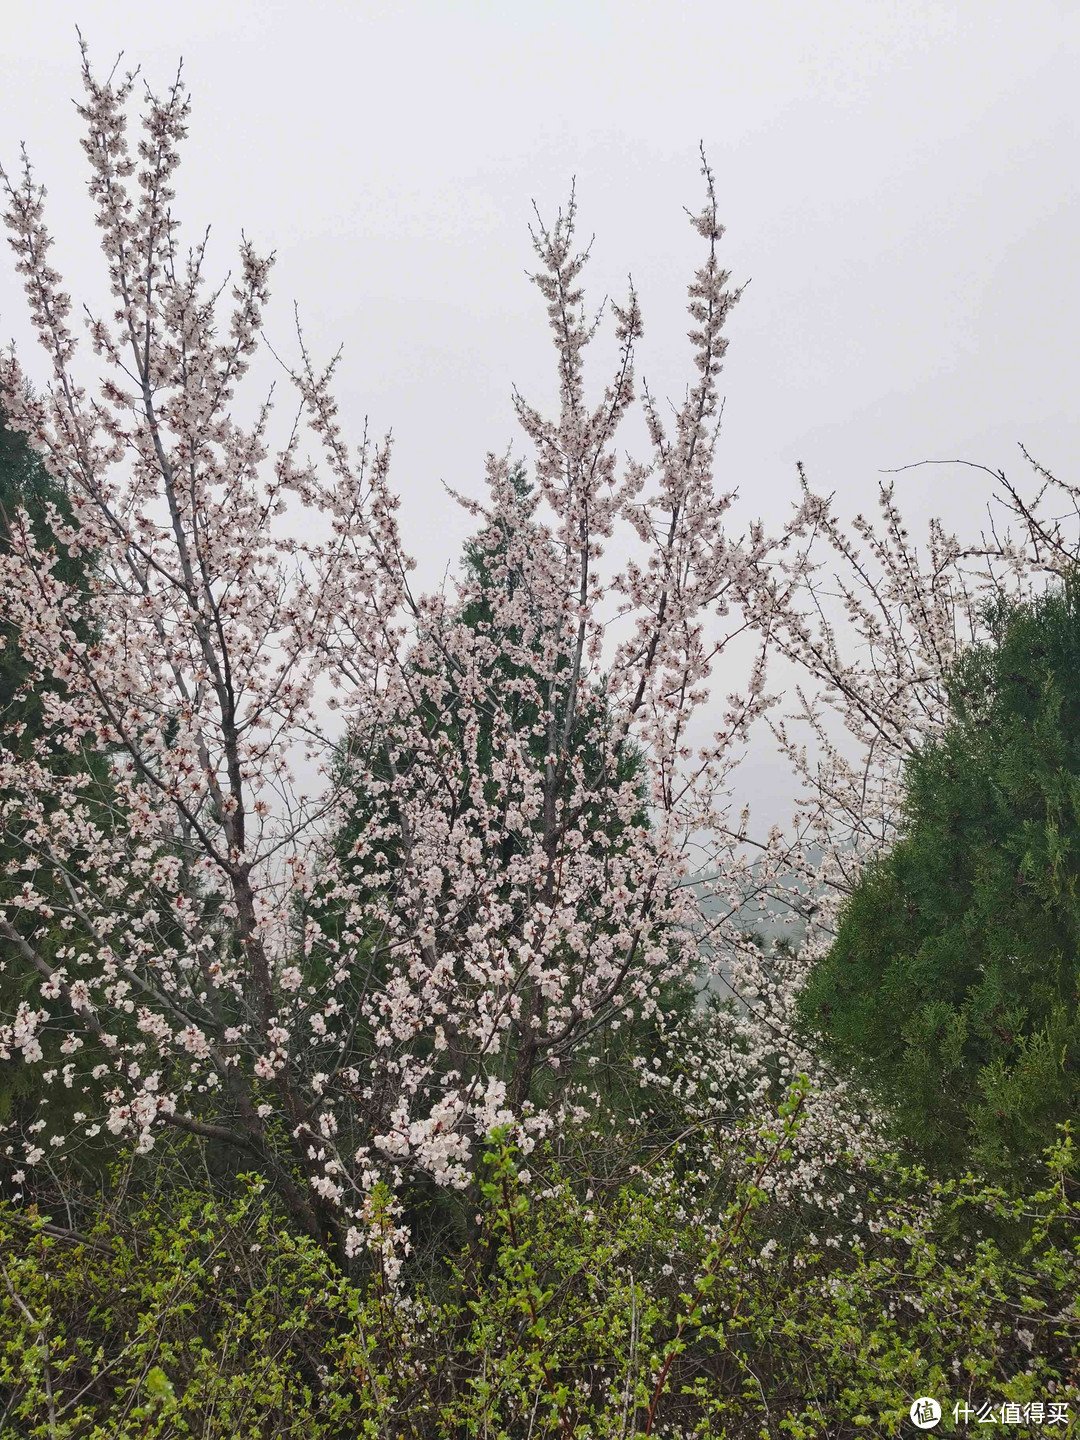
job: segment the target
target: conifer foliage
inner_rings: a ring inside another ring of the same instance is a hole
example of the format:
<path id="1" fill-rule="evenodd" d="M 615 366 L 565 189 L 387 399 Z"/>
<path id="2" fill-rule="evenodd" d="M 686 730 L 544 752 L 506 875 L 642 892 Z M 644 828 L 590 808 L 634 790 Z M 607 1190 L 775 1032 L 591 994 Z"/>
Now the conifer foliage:
<path id="1" fill-rule="evenodd" d="M 948 678 L 949 721 L 907 761 L 901 838 L 862 878 L 842 912 L 835 945 L 813 971 L 800 1000 L 803 1011 L 827 1038 L 833 1055 L 851 1063 L 895 1105 L 901 1130 L 938 1160 L 955 1164 L 974 1159 L 996 1171 L 1024 1171 L 1059 1122 L 1075 1117 L 1080 1088 L 1080 587 L 1072 577 L 1028 604 L 998 602 L 986 616 L 990 638 L 962 653 Z"/>

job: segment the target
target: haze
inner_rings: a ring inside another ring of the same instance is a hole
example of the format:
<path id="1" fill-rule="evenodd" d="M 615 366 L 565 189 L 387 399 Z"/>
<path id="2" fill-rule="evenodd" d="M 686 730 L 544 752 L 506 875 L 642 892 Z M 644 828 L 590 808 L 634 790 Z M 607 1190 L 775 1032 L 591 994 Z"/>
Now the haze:
<path id="1" fill-rule="evenodd" d="M 49 0 L 8 19 L 0 92 L 0 159 L 13 172 L 24 139 L 48 193 L 55 262 L 74 296 L 105 308 L 77 117 L 79 24 L 103 75 L 120 49 L 157 91 L 167 88 L 181 56 L 194 103 L 176 205 L 189 243 L 212 221 L 210 273 L 216 280 L 234 263 L 241 227 L 262 251 L 277 250 L 267 336 L 288 355 L 295 299 L 314 355 L 324 360 L 344 342 L 338 391 L 347 433 L 393 431 L 404 529 L 425 583 L 436 584 L 472 527 L 440 483 L 479 495 L 486 450 L 526 452 L 509 403 L 514 383 L 533 402 L 552 404 L 556 380 L 540 295 L 529 283 L 531 202 L 552 220 L 576 176 L 581 240 L 596 236 L 586 280 L 589 302 L 622 297 L 631 271 L 646 318 L 638 369 L 655 393 L 680 396 L 690 376 L 684 289 L 701 252 L 681 207 L 700 208 L 699 140 L 716 173 L 733 280 L 753 280 L 731 321 L 719 483 L 739 488 L 744 511 L 779 520 L 795 493 L 795 460 L 848 511 L 871 506 L 880 469 L 953 455 L 1019 470 L 1018 441 L 1058 473 L 1076 472 L 1078 286 L 1076 280 L 1078 6 L 1061 3 L 733 3 L 289 4 L 227 0 L 170 7 Z M 900 480 L 910 515 L 976 527 L 985 490 L 964 471 L 913 470 Z M 0 337 L 14 336 L 35 379 L 48 372 L 31 345 L 23 296 L 9 256 L 0 263 Z M 598 342 L 593 382 L 603 386 L 610 348 Z"/>

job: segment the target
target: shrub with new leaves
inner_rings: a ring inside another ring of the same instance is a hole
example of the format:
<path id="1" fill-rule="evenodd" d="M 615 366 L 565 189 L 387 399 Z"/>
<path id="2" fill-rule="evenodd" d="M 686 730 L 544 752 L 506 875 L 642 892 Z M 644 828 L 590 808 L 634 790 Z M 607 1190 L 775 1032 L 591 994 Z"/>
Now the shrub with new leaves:
<path id="1" fill-rule="evenodd" d="M 37 1436 L 53 1440 L 250 1440 L 300 1434 L 319 1440 L 395 1436 L 431 1440 L 460 1435 L 611 1440 L 667 1436 L 712 1440 L 843 1440 L 901 1433 L 914 1395 L 934 1394 L 944 1403 L 942 1434 L 968 1433 L 954 1422 L 953 1405 L 994 1409 L 985 1434 L 1012 1435 L 1019 1421 L 997 1423 L 1004 1405 L 1046 1419 L 1075 1412 L 1080 1345 L 1078 1213 L 1065 1192 L 1078 1164 L 1072 1137 L 1062 1136 L 1016 1200 L 972 1177 L 928 1186 L 924 1172 L 890 1172 L 859 1198 L 873 1213 L 846 1244 L 815 1226 L 782 1224 L 764 1182 L 790 1166 L 805 1092 L 798 1085 L 785 1099 L 747 1177 L 709 1224 L 686 1216 L 693 1189 L 665 1161 L 603 1194 L 581 1194 L 539 1146 L 528 1177 L 506 1131 L 494 1131 L 480 1162 L 479 1255 L 451 1255 L 444 1275 L 399 1306 L 382 1270 L 350 1280 L 310 1238 L 290 1236 L 261 1182 L 249 1175 L 227 1205 L 190 1190 L 140 1200 L 125 1217 L 103 1216 L 85 1236 L 0 1205 L 0 1440 Z M 947 1236 L 956 1225 L 1007 1224 L 1021 1239 L 1007 1250 L 987 1237 L 957 1253 Z M 376 1223 L 393 1224 L 383 1192 L 375 1194 Z"/>

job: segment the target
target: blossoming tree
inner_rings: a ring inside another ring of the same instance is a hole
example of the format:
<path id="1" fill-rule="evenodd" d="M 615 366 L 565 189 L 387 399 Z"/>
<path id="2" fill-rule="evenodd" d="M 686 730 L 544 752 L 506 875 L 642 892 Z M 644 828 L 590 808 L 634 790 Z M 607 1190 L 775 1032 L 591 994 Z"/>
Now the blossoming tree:
<path id="1" fill-rule="evenodd" d="M 101 1132 L 145 1150 L 170 1126 L 228 1146 L 272 1179 L 302 1227 L 348 1256 L 365 1243 L 374 1185 L 423 1173 L 448 1186 L 467 1184 L 479 1135 L 511 1122 L 525 1151 L 557 1122 L 559 1079 L 598 1028 L 650 1013 L 666 980 L 698 970 L 701 915 L 687 848 L 702 833 L 732 845 L 725 782 L 751 722 L 765 710 L 764 650 L 705 738 L 692 726 L 760 578 L 770 543 L 758 527 L 736 541 L 724 529 L 732 497 L 712 484 L 724 320 L 738 296 L 717 258 L 722 232 L 710 170 L 705 208 L 693 221 L 706 253 L 689 291 L 696 376 L 669 432 L 647 390 L 642 402 L 654 453 L 618 472 L 613 440 L 634 399 L 634 353 L 643 328 L 636 294 L 614 310 L 620 363 L 599 399 L 587 401 L 583 357 L 595 329 L 583 313 L 573 208 L 533 236 L 558 365 L 560 409 L 549 419 L 516 395 L 517 414 L 536 453 L 534 494 L 525 500 L 505 461 L 489 456 L 487 502 L 469 503 L 489 556 L 482 624 L 460 624 L 481 582 L 467 575 L 451 593 L 415 595 L 396 520 L 387 445 L 346 445 L 331 388 L 336 361 L 319 371 L 298 334 L 298 420 L 280 453 L 270 453 L 268 399 L 245 430 L 229 407 L 257 347 L 271 264 L 245 240 L 226 333 L 204 282 L 205 240 L 182 256 L 170 201 L 189 105 L 179 78 L 163 99 L 149 93 L 136 157 L 128 145 L 125 114 L 135 78 L 97 80 L 83 51 L 85 147 L 115 310 L 86 324 L 106 376 L 93 394 L 79 380 L 70 301 L 49 261 L 42 195 L 28 164 L 6 184 L 11 241 L 52 377 L 35 399 L 12 352 L 0 373 L 3 404 L 70 496 L 71 518 L 53 515 L 55 546 L 45 549 L 18 515 L 0 563 L 0 609 L 43 696 L 43 730 L 28 756 L 5 738 L 0 749 L 0 817 L 21 844 L 10 870 L 21 883 L 0 912 L 4 960 L 36 971 L 41 1003 L 23 1003 L 0 1032 L 4 1056 L 42 1067 L 47 1083 L 86 1093 L 75 1132 L 53 1134 L 48 1107 L 7 1150 L 18 1172 Z M 50 765 L 56 751 L 108 759 L 110 821 L 87 788 L 96 767 Z M 331 709 L 351 735 L 379 737 L 336 766 Z M 325 786 L 315 799 L 297 793 L 298 763 L 320 763 Z M 62 580 L 62 555 L 95 557 L 82 590 Z M 360 808 L 365 821 L 346 853 L 332 842 Z M 319 444 L 319 462 L 301 460 L 301 421 Z M 41 938 L 59 925 L 70 942 L 46 953 Z M 97 1064 L 79 1064 L 91 1036 Z M 644 768 L 627 777 L 631 746 Z"/>

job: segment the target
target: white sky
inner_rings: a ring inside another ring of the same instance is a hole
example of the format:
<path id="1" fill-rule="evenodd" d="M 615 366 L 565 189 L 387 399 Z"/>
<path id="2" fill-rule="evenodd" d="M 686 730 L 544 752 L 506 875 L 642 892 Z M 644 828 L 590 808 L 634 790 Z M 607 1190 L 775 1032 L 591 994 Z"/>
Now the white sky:
<path id="1" fill-rule="evenodd" d="M 1075 475 L 1080 287 L 1076 280 L 1079 5 L 1075 0 L 966 0 L 956 3 L 872 0 L 528 3 L 282 3 L 278 0 L 191 0 L 181 5 L 40 0 L 7 16 L 0 72 L 0 157 L 11 172 L 24 139 L 48 193 L 55 261 L 77 301 L 103 297 L 77 116 L 79 24 L 99 73 L 107 73 L 118 50 L 163 92 L 181 54 L 194 105 L 176 201 L 190 241 L 212 221 L 211 276 L 233 266 L 240 229 L 278 257 L 266 332 L 288 354 L 293 299 L 317 358 L 345 344 L 338 389 L 346 432 L 393 430 L 405 535 L 432 585 L 471 528 L 439 483 L 479 494 L 486 450 L 524 449 L 509 402 L 514 382 L 531 401 L 550 404 L 556 387 L 541 298 L 529 282 L 531 201 L 552 220 L 576 175 L 581 237 L 597 236 L 585 278 L 591 302 L 622 297 L 631 271 L 647 327 L 638 365 L 654 392 L 679 397 L 690 375 L 684 290 L 701 249 L 680 208 L 700 209 L 699 139 L 716 173 L 732 277 L 753 282 L 730 321 L 719 483 L 739 489 L 746 509 L 778 524 L 795 494 L 795 460 L 849 510 L 871 505 L 878 470 L 923 458 L 959 456 L 1020 471 L 1017 440 L 1058 473 Z M 964 473 L 930 468 L 902 478 L 912 516 L 941 512 L 958 527 L 975 522 L 984 494 Z M 9 256 L 0 256 L 0 339 L 14 335 L 39 379 L 45 372 L 30 351 L 24 301 Z"/>

